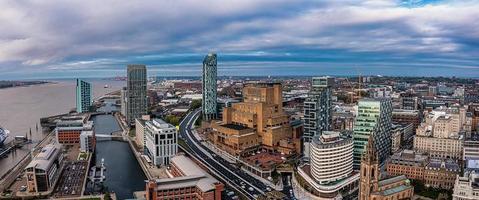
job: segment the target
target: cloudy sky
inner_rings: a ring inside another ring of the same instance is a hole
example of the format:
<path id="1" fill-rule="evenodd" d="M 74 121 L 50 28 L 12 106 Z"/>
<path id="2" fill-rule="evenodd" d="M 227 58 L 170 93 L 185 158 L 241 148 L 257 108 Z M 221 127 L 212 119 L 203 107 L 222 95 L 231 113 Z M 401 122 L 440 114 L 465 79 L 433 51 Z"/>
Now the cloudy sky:
<path id="1" fill-rule="evenodd" d="M 369 74 L 417 76 L 446 76 L 479 77 L 479 0 L 319 0 L 315 1 L 289 0 L 155 0 L 129 1 L 107 0 L 1 0 L 0 5 L 0 79 L 46 78 L 57 77 L 97 77 L 125 75 L 125 66 L 129 63 L 140 63 L 148 65 L 149 75 L 171 76 L 200 75 L 201 65 L 204 55 L 211 51 L 218 53 L 218 69 L 220 75 L 342 75 Z"/>

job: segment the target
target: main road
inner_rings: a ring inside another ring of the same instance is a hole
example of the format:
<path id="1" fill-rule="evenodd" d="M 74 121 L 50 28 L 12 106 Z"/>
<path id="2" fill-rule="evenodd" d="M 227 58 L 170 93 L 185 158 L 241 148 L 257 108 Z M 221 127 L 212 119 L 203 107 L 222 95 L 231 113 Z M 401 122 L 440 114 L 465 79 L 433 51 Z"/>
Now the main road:
<path id="1" fill-rule="evenodd" d="M 236 189 L 250 199 L 255 199 L 262 194 L 270 190 L 265 184 L 233 165 L 228 162 L 204 146 L 193 134 L 192 129 L 194 124 L 200 113 L 200 110 L 196 110 L 185 115 L 187 116 L 180 122 L 179 129 L 180 134 L 192 152 L 190 152 L 194 157 L 200 161 L 211 171 L 230 186 Z"/>

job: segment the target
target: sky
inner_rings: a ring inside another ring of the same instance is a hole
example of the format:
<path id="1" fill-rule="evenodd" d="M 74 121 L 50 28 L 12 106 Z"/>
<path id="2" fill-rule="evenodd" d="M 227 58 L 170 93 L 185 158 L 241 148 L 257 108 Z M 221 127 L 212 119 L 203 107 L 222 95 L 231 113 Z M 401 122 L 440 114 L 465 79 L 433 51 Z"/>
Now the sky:
<path id="1" fill-rule="evenodd" d="M 359 75 L 439 76 L 479 77 L 479 0 L 318 0 L 314 1 L 294 0 L 146 0 L 139 1 L 96 0 L 1 0 L 0 8 L 0 79 L 33 79 L 126 76 L 126 64 L 147 64 L 148 76 L 200 76 L 203 57 L 209 52 L 218 53 L 218 74 L 227 76 L 240 75 Z"/>

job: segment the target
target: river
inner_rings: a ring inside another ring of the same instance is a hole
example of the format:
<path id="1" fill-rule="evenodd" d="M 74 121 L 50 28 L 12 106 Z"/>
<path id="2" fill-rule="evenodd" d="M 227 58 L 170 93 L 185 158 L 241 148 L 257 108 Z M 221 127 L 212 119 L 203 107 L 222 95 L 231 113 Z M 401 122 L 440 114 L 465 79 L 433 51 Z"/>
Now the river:
<path id="1" fill-rule="evenodd" d="M 133 198 L 133 192 L 141 190 L 145 190 L 145 183 L 146 177 L 138 163 L 128 143 L 127 142 L 110 140 L 101 140 L 99 139 L 96 146 L 96 163 L 100 164 L 103 157 L 106 168 L 105 174 L 106 178 L 104 185 L 111 191 L 115 192 L 118 199 L 126 199 Z M 115 118 L 111 115 L 97 115 L 92 119 L 95 123 L 95 134 L 109 135 L 120 130 L 121 129 Z"/>
<path id="2" fill-rule="evenodd" d="M 75 92 L 76 82 L 73 80 L 54 80 L 55 83 L 36 85 L 25 87 L 17 87 L 0 89 L 0 126 L 1 126 L 11 131 L 8 141 L 12 139 L 16 136 L 25 136 L 32 128 L 32 139 L 34 144 L 43 139 L 45 135 L 42 131 L 40 126 L 38 132 L 36 128 L 40 118 L 65 113 L 75 107 Z M 126 82 L 95 79 L 87 80 L 93 84 L 93 91 L 94 97 L 98 97 L 104 94 L 118 90 L 127 83 Z M 15 165 L 21 158 L 28 154 L 32 146 L 29 145 L 17 150 L 6 158 L 0 160 L 0 177 L 9 169 Z M 109 85 L 111 87 L 104 88 L 105 85 Z"/>

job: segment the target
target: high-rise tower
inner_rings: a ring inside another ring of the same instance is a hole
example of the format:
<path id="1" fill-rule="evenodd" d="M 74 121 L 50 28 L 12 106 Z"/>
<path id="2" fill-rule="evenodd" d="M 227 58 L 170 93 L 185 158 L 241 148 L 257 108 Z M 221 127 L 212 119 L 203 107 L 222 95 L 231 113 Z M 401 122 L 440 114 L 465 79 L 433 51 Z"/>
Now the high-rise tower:
<path id="1" fill-rule="evenodd" d="M 135 124 L 135 119 L 147 114 L 147 76 L 146 65 L 128 65 L 127 68 L 127 99 L 126 103 L 127 103 L 126 117 L 127 121 L 130 126 Z"/>
<path id="2" fill-rule="evenodd" d="M 324 131 L 328 131 L 331 129 L 332 119 L 331 109 L 332 88 L 334 84 L 334 78 L 330 77 L 313 77 L 311 83 L 311 90 L 308 95 L 308 97 L 304 103 L 304 133 L 303 137 L 304 143 L 304 156 L 306 159 L 309 158 L 309 151 L 310 143 L 313 137 L 319 135 Z"/>
<path id="3" fill-rule="evenodd" d="M 80 79 L 76 79 L 76 109 L 78 113 L 87 112 L 88 112 L 92 104 L 93 98 L 92 91 L 92 87 L 91 83 L 89 83 Z"/>
<path id="4" fill-rule="evenodd" d="M 209 53 L 204 59 L 203 63 L 202 86 L 202 108 L 203 120 L 208 121 L 217 118 L 217 55 L 213 53 Z"/>
<path id="5" fill-rule="evenodd" d="M 378 152 L 380 164 L 386 160 L 390 154 L 391 150 L 391 138 L 392 120 L 391 122 L 392 114 L 392 103 L 390 99 L 386 98 L 378 98 L 376 99 L 361 99 L 358 103 L 358 114 L 354 126 L 354 132 L 353 136 L 354 140 L 354 150 L 353 154 L 354 158 L 354 166 L 357 170 L 360 166 L 361 157 L 365 151 L 368 144 L 368 139 L 372 134 L 374 145 Z"/>

